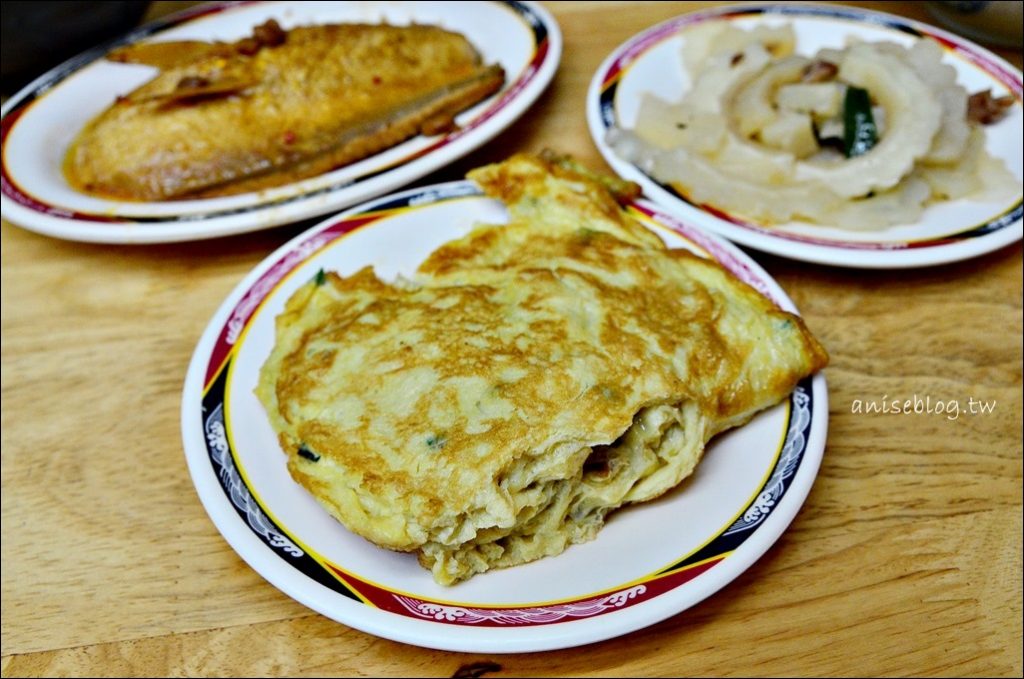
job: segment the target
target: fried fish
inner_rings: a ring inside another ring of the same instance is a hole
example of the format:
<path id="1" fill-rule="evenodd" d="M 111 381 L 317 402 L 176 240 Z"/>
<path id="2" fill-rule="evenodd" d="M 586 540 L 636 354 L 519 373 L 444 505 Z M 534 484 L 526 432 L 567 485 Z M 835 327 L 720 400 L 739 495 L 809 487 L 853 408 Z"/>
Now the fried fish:
<path id="1" fill-rule="evenodd" d="M 716 263 L 667 247 L 619 207 L 606 186 L 568 164 L 547 158 L 520 156 L 470 173 L 488 194 L 507 202 L 510 224 L 483 227 L 434 251 L 411 281 L 384 283 L 368 268 L 346 278 L 328 272 L 296 291 L 277 320 L 276 346 L 262 368 L 257 392 L 287 454 L 289 473 L 347 527 L 382 547 L 414 553 L 440 584 L 451 584 L 493 568 L 512 566 L 555 554 L 595 536 L 609 512 L 625 504 L 647 501 L 674 487 L 694 470 L 709 438 L 787 397 L 798 381 L 826 365 L 827 355 L 797 316 L 781 310 Z"/>
<path id="2" fill-rule="evenodd" d="M 107 57 L 116 62 L 146 64 L 161 69 L 157 77 L 116 101 L 82 130 L 65 155 L 64 174 L 71 185 L 83 192 L 121 200 L 159 201 L 229 195 L 272 187 L 324 173 L 396 145 L 420 133 L 433 134 L 452 129 L 455 115 L 498 91 L 505 80 L 500 65 L 485 65 L 476 49 L 464 36 L 435 26 L 346 24 L 303 26 L 285 32 L 272 20 L 255 28 L 252 36 L 232 43 L 179 42 L 138 44 L 116 50 Z"/>

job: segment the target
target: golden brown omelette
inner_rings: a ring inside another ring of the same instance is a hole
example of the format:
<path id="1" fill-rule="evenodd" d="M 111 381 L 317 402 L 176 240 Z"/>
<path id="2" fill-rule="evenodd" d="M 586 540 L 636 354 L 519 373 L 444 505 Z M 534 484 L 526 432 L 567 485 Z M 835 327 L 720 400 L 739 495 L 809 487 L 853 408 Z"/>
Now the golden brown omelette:
<path id="1" fill-rule="evenodd" d="M 485 65 L 475 47 L 462 35 L 429 24 L 404 26 L 355 24 L 304 25 L 284 32 L 272 19 L 254 29 L 253 35 L 232 43 L 181 42 L 143 43 L 114 50 L 108 60 L 154 66 L 161 70 L 155 78 L 115 102 L 82 130 L 67 152 L 63 169 L 70 184 L 83 192 L 123 200 L 168 200 L 228 195 L 272 187 L 327 172 L 393 146 L 421 133 L 434 134 L 454 128 L 454 116 L 496 92 L 505 80 L 499 65 Z"/>
<path id="2" fill-rule="evenodd" d="M 512 220 L 505 226 L 484 226 L 432 253 L 412 281 L 383 282 L 368 268 L 346 278 L 329 272 L 297 290 L 278 319 L 276 345 L 262 370 L 257 392 L 289 458 L 289 471 L 344 525 L 380 546 L 415 553 L 439 583 L 451 584 L 492 568 L 515 565 L 559 553 L 572 544 L 593 538 L 612 509 L 660 496 L 692 472 L 709 438 L 785 398 L 799 380 L 825 366 L 827 355 L 797 316 L 784 312 L 715 263 L 668 247 L 623 212 L 606 185 L 571 164 L 547 157 L 517 156 L 469 174 L 488 194 L 506 202 Z"/>

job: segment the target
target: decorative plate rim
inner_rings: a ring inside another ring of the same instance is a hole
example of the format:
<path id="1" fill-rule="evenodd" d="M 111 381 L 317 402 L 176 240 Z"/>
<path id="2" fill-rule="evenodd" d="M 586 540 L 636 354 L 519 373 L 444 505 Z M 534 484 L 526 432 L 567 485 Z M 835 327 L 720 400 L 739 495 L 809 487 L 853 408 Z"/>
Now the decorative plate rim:
<path id="1" fill-rule="evenodd" d="M 163 209 L 168 203 L 140 202 L 139 214 L 132 214 L 133 202 L 108 201 L 117 211 L 83 211 L 47 202 L 20 185 L 6 156 L 6 140 L 21 118 L 31 111 L 32 106 L 77 72 L 99 60 L 114 47 L 144 39 L 193 21 L 241 8 L 276 4 L 275 0 L 227 0 L 184 10 L 150 23 L 74 57 L 32 81 L 3 104 L 0 122 L 0 205 L 4 218 L 23 228 L 54 237 L 87 242 L 134 244 L 175 242 L 206 239 L 244 233 L 320 216 L 392 191 L 441 168 L 485 144 L 521 117 L 536 101 L 553 79 L 561 59 L 562 37 L 557 21 L 544 7 L 531 0 L 476 0 L 476 4 L 503 7 L 514 14 L 533 37 L 532 54 L 499 92 L 477 106 L 473 118 L 457 130 L 429 142 L 424 148 L 411 148 L 405 156 L 365 170 L 355 177 L 346 176 L 321 187 L 324 178 L 338 172 L 344 176 L 350 165 L 328 173 L 267 190 L 231 197 L 186 202 L 196 207 L 178 212 Z M 403 146 L 399 145 L 359 162 L 366 162 Z M 162 214 L 146 214 L 152 208 Z"/>
<path id="2" fill-rule="evenodd" d="M 990 51 L 964 38 L 925 23 L 874 10 L 807 3 L 772 3 L 756 5 L 732 5 L 691 12 L 668 19 L 638 33 L 615 48 L 596 71 L 588 88 L 586 110 L 591 137 L 607 162 L 622 176 L 640 183 L 647 194 L 682 218 L 699 219 L 701 225 L 739 244 L 780 256 L 817 263 L 862 268 L 907 268 L 947 263 L 986 254 L 1021 239 L 1024 235 L 1024 200 L 1021 196 L 1012 204 L 982 222 L 942 236 L 918 240 L 868 241 L 851 241 L 783 232 L 746 221 L 712 206 L 696 205 L 669 185 L 655 179 L 636 166 L 618 157 L 603 139 L 615 118 L 614 97 L 619 78 L 643 54 L 695 24 L 710 20 L 744 18 L 754 16 L 833 19 L 885 28 L 936 41 L 944 50 L 954 53 L 1006 87 L 1019 102 L 1024 102 L 1024 82 L 1021 71 Z"/>
<path id="3" fill-rule="evenodd" d="M 233 356 L 244 341 L 245 328 L 282 280 L 311 257 L 348 234 L 400 212 L 482 195 L 472 182 L 460 181 L 409 190 L 377 199 L 332 218 L 296 237 L 264 260 L 230 294 L 207 326 L 190 363 L 182 399 L 182 435 L 189 469 L 205 509 L 229 543 L 257 572 L 295 599 L 339 622 L 386 638 L 444 650 L 487 652 L 513 652 L 570 647 L 624 634 L 684 610 L 725 585 L 759 558 L 784 531 L 809 492 L 823 453 L 827 423 L 827 390 L 823 374 L 804 380 L 788 399 L 785 429 L 769 473 L 734 518 L 698 548 L 647 574 L 609 589 L 558 600 L 509 605 L 435 599 L 391 589 L 328 561 L 274 522 L 256 494 L 246 484 L 233 453 L 224 412 L 227 380 Z M 781 306 L 796 311 L 791 301 L 761 268 L 733 245 L 681 222 L 648 201 L 639 200 L 629 208 L 638 220 L 658 222 L 714 257 Z M 701 587 L 682 587 L 692 581 Z"/>

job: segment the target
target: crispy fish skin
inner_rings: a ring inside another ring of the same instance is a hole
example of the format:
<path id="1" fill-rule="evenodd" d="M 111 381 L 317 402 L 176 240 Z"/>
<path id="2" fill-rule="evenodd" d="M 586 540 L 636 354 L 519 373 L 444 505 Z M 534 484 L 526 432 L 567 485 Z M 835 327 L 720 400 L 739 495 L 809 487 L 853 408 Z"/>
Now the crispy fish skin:
<path id="1" fill-rule="evenodd" d="M 510 160 L 469 173 L 489 195 L 506 201 L 511 220 L 506 226 L 483 226 L 433 251 L 410 282 L 381 282 L 368 267 L 346 278 L 328 272 L 295 291 L 276 321 L 276 346 L 262 367 L 256 392 L 288 457 L 289 474 L 350 530 L 385 548 L 414 552 L 440 584 L 451 584 L 488 570 L 533 561 L 594 537 L 608 514 L 620 506 L 656 498 L 692 473 L 711 437 L 785 398 L 800 380 L 825 366 L 828 355 L 798 317 L 784 311 L 717 264 L 682 250 L 671 250 L 618 206 L 605 186 L 562 162 L 517 155 Z"/>
<path id="2" fill-rule="evenodd" d="M 246 44 L 199 43 L 121 51 L 111 56 L 119 61 L 154 64 L 162 68 L 160 75 L 115 103 L 86 126 L 65 155 L 64 172 L 70 184 L 81 191 L 115 199 L 156 201 L 229 195 L 276 186 L 326 172 L 381 151 L 424 131 L 431 132 L 460 112 L 499 90 L 505 78 L 499 65 L 484 65 L 478 52 L 462 35 L 433 26 L 339 24 L 299 27 L 286 32 L 282 43 L 248 49 Z"/>

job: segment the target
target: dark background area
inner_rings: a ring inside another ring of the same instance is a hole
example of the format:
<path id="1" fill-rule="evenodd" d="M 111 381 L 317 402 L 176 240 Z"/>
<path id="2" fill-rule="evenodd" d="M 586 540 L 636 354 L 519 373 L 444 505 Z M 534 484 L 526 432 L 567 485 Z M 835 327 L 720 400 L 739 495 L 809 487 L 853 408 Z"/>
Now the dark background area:
<path id="1" fill-rule="evenodd" d="M 11 95 L 30 81 L 60 63 L 90 48 L 117 37 L 138 25 L 147 13 L 151 3 L 126 0 L 103 0 L 88 2 L 72 1 L 6 0 L 0 4 L 0 62 L 2 69 L 0 88 L 5 96 Z"/>

